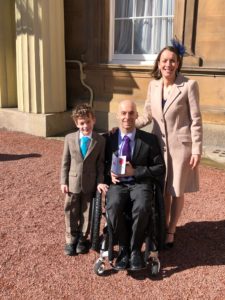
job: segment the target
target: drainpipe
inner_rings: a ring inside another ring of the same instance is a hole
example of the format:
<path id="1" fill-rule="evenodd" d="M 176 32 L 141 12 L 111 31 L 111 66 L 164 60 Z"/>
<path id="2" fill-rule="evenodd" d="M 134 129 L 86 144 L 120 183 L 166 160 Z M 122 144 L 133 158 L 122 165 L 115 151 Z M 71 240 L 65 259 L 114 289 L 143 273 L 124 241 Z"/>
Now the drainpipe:
<path id="1" fill-rule="evenodd" d="M 81 61 L 77 60 L 66 60 L 66 62 L 71 63 L 75 63 L 79 65 L 80 73 L 80 80 L 83 86 L 87 88 L 89 90 L 90 94 L 90 98 L 89 103 L 92 108 L 93 106 L 93 92 L 92 88 L 85 83 L 84 80 L 86 77 L 85 73 L 84 75 L 83 67 L 83 63 Z"/>

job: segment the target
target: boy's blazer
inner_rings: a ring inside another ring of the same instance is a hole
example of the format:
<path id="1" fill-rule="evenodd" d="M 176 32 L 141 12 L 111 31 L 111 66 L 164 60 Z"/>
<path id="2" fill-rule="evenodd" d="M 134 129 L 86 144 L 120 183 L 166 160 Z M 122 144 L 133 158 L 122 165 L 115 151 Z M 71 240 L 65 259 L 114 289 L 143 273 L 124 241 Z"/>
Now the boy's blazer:
<path id="1" fill-rule="evenodd" d="M 92 137 L 89 148 L 87 154 L 83 160 L 83 158 L 80 150 L 79 135 L 79 131 L 76 132 L 69 134 L 65 137 L 64 148 L 62 160 L 61 175 L 61 184 L 67 184 L 69 187 L 69 192 L 76 193 L 80 193 L 81 191 L 84 193 L 94 193 L 96 189 L 98 183 L 104 183 L 104 155 L 105 139 L 94 131 L 92 133 Z"/>

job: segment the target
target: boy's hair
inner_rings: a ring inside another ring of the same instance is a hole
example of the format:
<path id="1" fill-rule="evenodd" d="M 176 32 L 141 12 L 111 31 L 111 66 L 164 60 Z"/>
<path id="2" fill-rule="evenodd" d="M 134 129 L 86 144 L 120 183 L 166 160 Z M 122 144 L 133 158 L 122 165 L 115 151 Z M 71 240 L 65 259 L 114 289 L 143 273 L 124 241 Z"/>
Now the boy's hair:
<path id="1" fill-rule="evenodd" d="M 91 115 L 93 119 L 95 116 L 94 111 L 90 105 L 86 103 L 82 104 L 80 104 L 76 106 L 74 110 L 72 112 L 72 116 L 76 121 L 78 118 L 82 118 L 89 117 L 89 115 Z"/>

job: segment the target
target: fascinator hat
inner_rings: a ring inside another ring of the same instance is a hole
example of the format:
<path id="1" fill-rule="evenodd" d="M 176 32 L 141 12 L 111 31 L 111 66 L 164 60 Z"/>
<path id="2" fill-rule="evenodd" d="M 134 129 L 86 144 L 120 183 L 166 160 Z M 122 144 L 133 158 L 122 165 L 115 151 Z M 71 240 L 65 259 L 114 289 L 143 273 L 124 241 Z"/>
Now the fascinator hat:
<path id="1" fill-rule="evenodd" d="M 181 58 L 182 57 L 184 56 L 186 52 L 186 48 L 185 47 L 177 38 L 176 36 L 175 38 L 171 39 L 172 48 L 173 46 L 177 51 Z"/>

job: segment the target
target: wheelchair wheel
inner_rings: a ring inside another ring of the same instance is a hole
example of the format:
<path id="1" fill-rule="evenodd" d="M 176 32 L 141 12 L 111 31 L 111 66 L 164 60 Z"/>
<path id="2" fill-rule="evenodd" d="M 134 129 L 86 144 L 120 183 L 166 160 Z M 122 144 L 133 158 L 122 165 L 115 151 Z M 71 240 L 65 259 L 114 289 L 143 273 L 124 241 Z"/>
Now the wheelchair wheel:
<path id="1" fill-rule="evenodd" d="M 160 261 L 157 259 L 153 259 L 151 262 L 150 266 L 151 268 L 151 275 L 153 276 L 157 276 L 159 274 L 160 268 Z"/>
<path id="2" fill-rule="evenodd" d="M 102 276 L 104 274 L 105 268 L 105 263 L 100 259 L 98 259 L 95 264 L 94 266 L 94 270 L 95 274 L 99 275 L 97 276 Z"/>
<path id="3" fill-rule="evenodd" d="M 100 250 L 99 249 L 100 243 L 100 239 L 99 235 L 101 218 L 102 213 L 101 206 L 101 194 L 97 192 L 96 196 L 97 197 L 93 199 L 92 209 L 91 220 L 91 234 L 90 232 L 91 240 L 91 248 L 96 251 Z"/>

